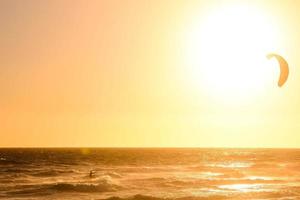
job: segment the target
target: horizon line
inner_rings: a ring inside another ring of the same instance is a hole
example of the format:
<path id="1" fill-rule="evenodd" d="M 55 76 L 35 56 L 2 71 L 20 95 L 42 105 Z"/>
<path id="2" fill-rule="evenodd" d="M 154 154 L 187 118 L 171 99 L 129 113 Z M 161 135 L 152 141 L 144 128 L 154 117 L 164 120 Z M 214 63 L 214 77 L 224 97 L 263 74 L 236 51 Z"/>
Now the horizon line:
<path id="1" fill-rule="evenodd" d="M 18 146 L 20 147 L 14 146 L 7 146 L 5 147 L 0 147 L 0 149 L 291 149 L 295 150 L 299 149 L 300 151 L 300 147 L 195 147 L 181 146 L 177 147 L 173 146 L 152 146 L 154 147 L 148 146 L 144 147 L 132 146 L 122 146 L 118 147 L 108 146 L 89 146 L 91 147 L 83 146 L 64 146 L 66 147 L 60 146 Z"/>

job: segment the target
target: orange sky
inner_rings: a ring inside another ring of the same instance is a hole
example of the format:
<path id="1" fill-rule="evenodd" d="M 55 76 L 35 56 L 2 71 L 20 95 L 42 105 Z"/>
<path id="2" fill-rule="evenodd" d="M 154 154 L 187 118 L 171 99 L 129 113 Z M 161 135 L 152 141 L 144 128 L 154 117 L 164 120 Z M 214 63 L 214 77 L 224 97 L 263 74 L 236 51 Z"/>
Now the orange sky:
<path id="1" fill-rule="evenodd" d="M 284 88 L 278 89 L 274 82 L 274 88 L 266 89 L 271 94 L 265 93 L 247 104 L 221 105 L 219 100 L 210 100 L 206 92 L 200 88 L 193 88 L 185 84 L 190 77 L 186 75 L 184 39 L 189 27 L 196 21 L 201 21 L 209 11 L 233 1 L 148 1 L 144 0 L 114 1 L 71 1 L 66 0 L 38 1 L 5 0 L 0 2 L 0 110 L 0 147 L 21 146 L 87 146 L 112 147 L 127 146 L 142 147 L 165 146 L 210 147 L 299 147 L 300 141 L 300 89 L 300 75 L 296 69 L 300 65 L 297 55 L 300 42 L 300 3 L 293 1 L 244 1 L 266 11 L 277 20 L 278 27 L 282 28 L 282 51 L 288 60 L 291 67 L 290 79 Z"/>

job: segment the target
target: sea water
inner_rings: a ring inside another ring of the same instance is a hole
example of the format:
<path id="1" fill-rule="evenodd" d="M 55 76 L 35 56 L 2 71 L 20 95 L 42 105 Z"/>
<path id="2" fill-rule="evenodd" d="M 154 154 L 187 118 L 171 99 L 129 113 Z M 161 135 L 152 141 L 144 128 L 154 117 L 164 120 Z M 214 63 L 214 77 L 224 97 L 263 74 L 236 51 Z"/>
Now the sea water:
<path id="1" fill-rule="evenodd" d="M 102 148 L 88 149 L 84 148 L 50 149 L 0 149 L 0 199 L 104 199 L 119 200 L 123 199 L 142 200 L 154 200 L 167 199 L 190 200 L 254 199 L 258 200 L 271 199 L 289 200 L 300 199 L 300 150 L 294 149 L 226 149 L 150 148 L 143 149 L 139 148 Z"/>

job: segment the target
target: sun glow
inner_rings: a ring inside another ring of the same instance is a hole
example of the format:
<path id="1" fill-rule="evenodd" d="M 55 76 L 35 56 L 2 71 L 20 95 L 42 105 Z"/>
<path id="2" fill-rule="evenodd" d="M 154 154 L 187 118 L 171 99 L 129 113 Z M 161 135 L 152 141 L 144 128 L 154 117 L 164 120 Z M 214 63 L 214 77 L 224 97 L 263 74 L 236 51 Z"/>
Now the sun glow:
<path id="1" fill-rule="evenodd" d="M 250 6 L 240 5 L 231 5 L 209 12 L 203 19 L 193 24 L 188 31 L 187 38 L 186 54 L 185 58 L 191 83 L 203 91 L 207 91 L 208 96 L 226 101 L 235 103 L 248 101 L 256 97 L 267 88 L 276 85 L 275 79 L 278 72 L 277 68 L 273 66 L 274 64 L 266 59 L 266 54 L 278 50 L 278 32 L 274 25 L 274 21 L 268 17 L 260 10 Z"/>

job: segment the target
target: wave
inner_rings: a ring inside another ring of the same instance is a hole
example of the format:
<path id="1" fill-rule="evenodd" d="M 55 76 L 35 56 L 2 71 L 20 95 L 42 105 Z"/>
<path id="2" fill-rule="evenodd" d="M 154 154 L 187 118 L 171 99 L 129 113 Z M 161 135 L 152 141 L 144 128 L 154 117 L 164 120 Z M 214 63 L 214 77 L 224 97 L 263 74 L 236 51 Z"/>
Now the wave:
<path id="1" fill-rule="evenodd" d="M 294 193 L 289 191 L 284 191 L 286 192 L 263 192 L 253 193 L 233 194 L 233 193 L 229 195 L 227 194 L 222 195 L 218 194 L 207 196 L 193 196 L 173 197 L 157 197 L 148 195 L 138 194 L 133 196 L 127 197 L 121 197 L 115 196 L 104 199 L 97 199 L 100 200 L 227 200 L 234 199 L 238 200 L 245 199 L 275 199 L 285 199 L 296 200 L 300 197 L 298 193 Z M 289 197 L 287 198 L 284 197 Z"/>
<path id="2" fill-rule="evenodd" d="M 27 169 L 18 167 L 12 167 L 14 168 L 1 169 L 0 172 L 7 173 L 30 173 L 32 170 Z"/>
<path id="3" fill-rule="evenodd" d="M 120 174 L 116 172 L 106 172 L 104 175 L 110 176 L 112 178 L 121 178 L 124 177 Z"/>
<path id="4" fill-rule="evenodd" d="M 0 160 L 0 165 L 16 165 L 16 164 L 20 165 L 25 164 L 23 165 L 30 164 L 30 162 L 22 160 L 16 160 L 8 159 L 1 157 Z"/>
<path id="5" fill-rule="evenodd" d="M 39 170 L 30 174 L 31 176 L 42 177 L 47 177 L 58 176 L 62 174 L 66 174 L 77 173 L 79 172 L 76 170 L 63 170 L 53 169 L 49 169 L 51 170 L 42 171 L 44 170 Z"/>
<path id="6" fill-rule="evenodd" d="M 91 193 L 95 193 L 95 192 L 99 193 L 106 192 L 114 192 L 122 189 L 123 187 L 110 181 L 104 179 L 102 180 L 96 180 L 99 182 L 91 183 L 84 182 L 80 183 L 73 183 L 65 182 L 50 184 L 27 185 L 26 186 L 25 184 L 23 188 L 18 187 L 15 191 L 8 192 L 5 194 L 12 195 L 44 195 L 51 194 L 59 192 L 70 192 Z"/>
<path id="7" fill-rule="evenodd" d="M 190 196 L 174 198 L 162 198 L 158 197 L 150 196 L 139 194 L 133 196 L 124 198 L 115 196 L 104 199 L 101 200 L 219 200 L 228 199 L 228 196 L 219 195 L 215 195 L 206 197 L 200 197 Z"/>
<path id="8" fill-rule="evenodd" d="M 94 192 L 112 192 L 121 189 L 121 186 L 112 184 L 104 183 L 77 183 L 73 184 L 69 183 L 59 183 L 49 187 L 49 189 L 65 192 L 89 192 L 87 193 Z"/>

